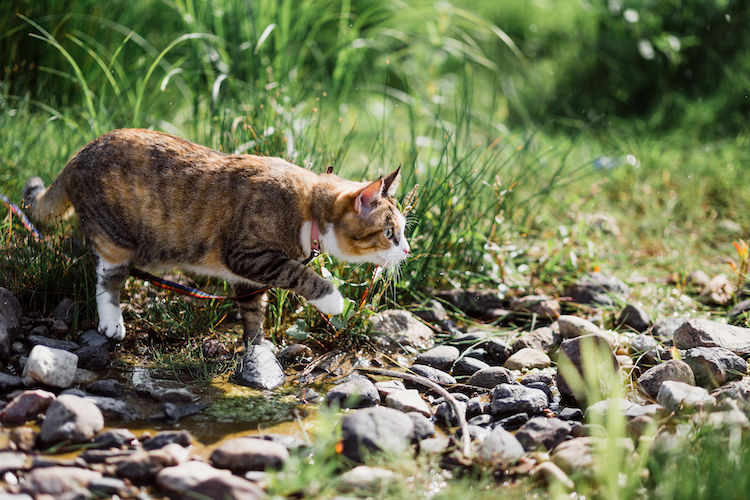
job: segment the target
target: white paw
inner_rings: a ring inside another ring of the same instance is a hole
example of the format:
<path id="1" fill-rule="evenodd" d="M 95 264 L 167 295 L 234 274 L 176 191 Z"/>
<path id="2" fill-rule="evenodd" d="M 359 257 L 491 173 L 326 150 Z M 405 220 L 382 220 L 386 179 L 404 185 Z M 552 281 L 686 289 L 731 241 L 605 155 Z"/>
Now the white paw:
<path id="1" fill-rule="evenodd" d="M 339 314 L 343 311 L 344 303 L 343 297 L 339 291 L 334 288 L 332 292 L 317 299 L 308 301 L 309 303 L 316 307 L 321 313 L 329 315 L 335 315 Z"/>
<path id="2" fill-rule="evenodd" d="M 99 325 L 98 328 L 101 333 L 108 337 L 118 341 L 124 339 L 125 335 L 125 329 L 124 322 L 120 308 L 111 303 L 107 303 L 105 304 L 98 304 Z"/>

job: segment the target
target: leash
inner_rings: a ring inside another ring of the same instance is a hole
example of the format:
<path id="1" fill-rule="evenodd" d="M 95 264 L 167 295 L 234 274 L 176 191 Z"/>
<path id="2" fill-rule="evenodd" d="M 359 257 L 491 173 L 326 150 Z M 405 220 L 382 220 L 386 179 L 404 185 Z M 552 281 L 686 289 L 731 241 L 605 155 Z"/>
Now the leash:
<path id="1" fill-rule="evenodd" d="M 164 279 L 132 266 L 129 271 L 132 276 L 138 279 L 147 281 L 157 287 L 177 293 L 195 298 L 207 300 L 240 300 L 266 291 L 273 287 L 265 287 L 242 295 L 226 296 L 210 294 L 197 288 Z M 67 260 L 71 260 L 69 256 L 62 254 L 49 243 L 24 213 L 21 208 L 0 192 L 0 201 L 9 208 L 11 214 L 17 216 L 21 221 L 24 227 L 33 235 L 36 240 L 44 243 L 49 248 Z M 319 232 L 317 224 L 313 218 L 311 230 L 311 253 L 301 264 L 306 265 L 319 255 L 320 251 Z"/>

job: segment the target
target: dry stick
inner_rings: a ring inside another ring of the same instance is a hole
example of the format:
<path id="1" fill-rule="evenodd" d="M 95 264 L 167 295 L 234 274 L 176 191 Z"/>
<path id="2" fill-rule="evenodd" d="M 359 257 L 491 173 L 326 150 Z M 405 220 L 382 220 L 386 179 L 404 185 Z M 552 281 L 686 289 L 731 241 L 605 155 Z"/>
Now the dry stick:
<path id="1" fill-rule="evenodd" d="M 463 411 L 459 408 L 457 400 L 441 386 L 434 382 L 424 377 L 412 374 L 409 374 L 391 370 L 371 367 L 360 367 L 356 369 L 363 372 L 399 378 L 413 382 L 428 387 L 436 392 L 446 400 L 457 416 L 462 433 L 461 442 L 462 440 L 462 452 L 464 456 L 468 457 L 471 451 L 470 438 L 468 426 Z"/>

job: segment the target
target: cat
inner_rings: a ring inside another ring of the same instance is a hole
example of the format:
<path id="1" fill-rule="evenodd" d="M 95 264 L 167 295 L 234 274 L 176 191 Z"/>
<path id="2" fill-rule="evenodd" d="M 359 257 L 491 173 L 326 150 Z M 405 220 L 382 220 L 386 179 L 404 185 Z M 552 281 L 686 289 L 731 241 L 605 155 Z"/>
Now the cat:
<path id="1" fill-rule="evenodd" d="M 302 263 L 318 249 L 346 262 L 369 262 L 388 268 L 398 266 L 411 252 L 404 233 L 405 221 L 393 198 L 400 181 L 400 167 L 389 175 L 368 183 L 353 182 L 328 172 L 320 175 L 276 157 L 225 154 L 165 133 L 140 129 L 119 129 L 100 136 L 76 153 L 47 190 L 38 176 L 26 182 L 24 201 L 34 219 L 47 224 L 76 214 L 80 230 L 96 254 L 96 299 L 100 332 L 111 338 L 122 341 L 126 332 L 120 307 L 120 289 L 132 266 L 148 269 L 181 269 L 228 280 L 234 287 L 242 319 L 245 345 L 262 343 L 266 300 L 265 293 L 256 293 L 269 286 L 292 290 L 325 314 L 341 314 L 344 303 L 341 293 L 327 280 Z"/>

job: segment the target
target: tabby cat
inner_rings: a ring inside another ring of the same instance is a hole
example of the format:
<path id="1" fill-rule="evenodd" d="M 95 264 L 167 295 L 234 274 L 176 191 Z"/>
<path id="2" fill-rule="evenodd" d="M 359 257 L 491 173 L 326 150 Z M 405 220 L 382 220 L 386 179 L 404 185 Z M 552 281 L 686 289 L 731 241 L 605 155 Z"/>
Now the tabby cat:
<path id="1" fill-rule="evenodd" d="M 293 290 L 325 314 L 342 313 L 343 297 L 333 284 L 302 263 L 317 248 L 347 262 L 370 262 L 387 268 L 395 266 L 406 258 L 410 248 L 404 234 L 405 220 L 392 198 L 400 181 L 399 169 L 371 183 L 357 183 L 329 173 L 319 175 L 276 157 L 224 154 L 165 133 L 139 129 L 124 129 L 106 133 L 85 146 L 72 158 L 47 190 L 39 177 L 28 180 L 23 197 L 34 218 L 47 223 L 77 214 L 80 229 L 97 255 L 97 305 L 100 331 L 112 339 L 123 340 L 125 331 L 120 305 L 120 289 L 132 266 L 150 269 L 180 268 L 200 274 L 221 277 L 233 283 L 243 321 L 245 343 L 261 343 L 266 300 L 264 293 L 251 293 L 270 286 Z"/>

